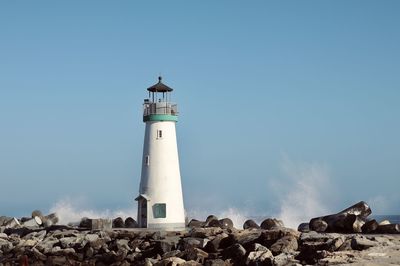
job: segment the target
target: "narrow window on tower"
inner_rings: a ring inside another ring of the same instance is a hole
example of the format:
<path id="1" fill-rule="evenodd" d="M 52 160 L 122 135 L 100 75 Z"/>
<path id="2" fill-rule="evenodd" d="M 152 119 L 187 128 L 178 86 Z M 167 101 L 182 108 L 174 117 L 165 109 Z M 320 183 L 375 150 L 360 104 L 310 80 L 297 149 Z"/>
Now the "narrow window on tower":
<path id="1" fill-rule="evenodd" d="M 149 161 L 149 156 L 148 154 L 145 158 L 145 164 L 148 166 L 150 162 Z"/>
<path id="2" fill-rule="evenodd" d="M 161 139 L 163 137 L 162 130 L 157 130 L 157 139 Z"/>

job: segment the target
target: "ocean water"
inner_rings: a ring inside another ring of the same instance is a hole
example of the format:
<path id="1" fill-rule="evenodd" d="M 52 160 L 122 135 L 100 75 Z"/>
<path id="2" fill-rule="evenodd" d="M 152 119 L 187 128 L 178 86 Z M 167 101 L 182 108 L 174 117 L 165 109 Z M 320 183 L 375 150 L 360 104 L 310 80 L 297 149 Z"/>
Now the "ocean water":
<path id="1" fill-rule="evenodd" d="M 373 215 L 369 218 L 375 219 L 378 223 L 384 220 L 387 220 L 391 222 L 389 223 L 396 224 L 400 224 L 400 215 Z"/>

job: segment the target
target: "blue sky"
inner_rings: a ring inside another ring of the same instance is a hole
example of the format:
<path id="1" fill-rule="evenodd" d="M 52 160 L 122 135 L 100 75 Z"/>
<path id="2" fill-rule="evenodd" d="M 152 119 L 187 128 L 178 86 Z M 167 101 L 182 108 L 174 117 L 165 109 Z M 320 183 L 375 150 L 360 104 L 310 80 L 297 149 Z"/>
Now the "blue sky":
<path id="1" fill-rule="evenodd" d="M 147 94 L 145 89 L 157 81 L 157 76 L 161 73 L 166 84 L 175 89 L 173 98 L 179 105 L 181 114 L 177 129 L 186 208 L 212 212 L 230 207 L 256 214 L 278 213 L 290 195 L 298 194 L 306 199 L 312 190 L 315 194 L 313 198 L 329 210 L 339 210 L 354 202 L 365 200 L 371 204 L 375 213 L 400 213 L 400 197 L 398 191 L 400 184 L 400 89 L 400 3 L 396 1 L 225 1 L 64 1 L 0 1 L 0 214 L 25 215 L 37 208 L 47 211 L 57 200 L 83 198 L 88 207 L 96 209 L 117 209 L 131 207 L 139 185 L 144 128 L 141 118 L 142 103 Z"/>

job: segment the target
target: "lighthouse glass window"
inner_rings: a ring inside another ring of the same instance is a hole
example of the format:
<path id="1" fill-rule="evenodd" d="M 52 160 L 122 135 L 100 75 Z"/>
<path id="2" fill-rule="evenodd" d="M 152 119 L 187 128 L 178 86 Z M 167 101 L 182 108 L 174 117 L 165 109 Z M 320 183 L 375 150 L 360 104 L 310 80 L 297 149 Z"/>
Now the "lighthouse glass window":
<path id="1" fill-rule="evenodd" d="M 158 203 L 153 205 L 153 210 L 154 218 L 166 218 L 166 204 L 164 203 Z"/>

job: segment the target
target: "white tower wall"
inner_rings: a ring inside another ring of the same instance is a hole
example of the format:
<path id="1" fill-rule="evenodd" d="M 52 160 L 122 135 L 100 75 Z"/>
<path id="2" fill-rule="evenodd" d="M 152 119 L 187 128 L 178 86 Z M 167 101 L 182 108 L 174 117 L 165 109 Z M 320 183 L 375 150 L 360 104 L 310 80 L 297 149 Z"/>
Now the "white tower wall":
<path id="1" fill-rule="evenodd" d="M 185 219 L 179 162 L 175 125 L 175 121 L 147 121 L 146 123 L 142 163 L 142 171 L 140 187 L 140 194 L 147 198 L 147 228 L 179 228 L 185 226 Z M 166 204 L 166 214 L 165 218 L 155 218 L 155 208 L 154 204 Z"/>

